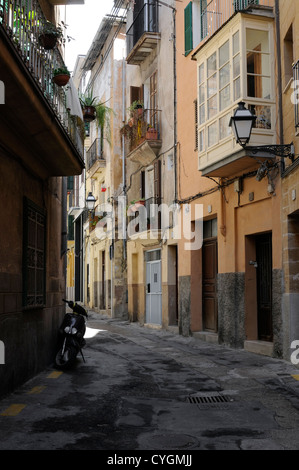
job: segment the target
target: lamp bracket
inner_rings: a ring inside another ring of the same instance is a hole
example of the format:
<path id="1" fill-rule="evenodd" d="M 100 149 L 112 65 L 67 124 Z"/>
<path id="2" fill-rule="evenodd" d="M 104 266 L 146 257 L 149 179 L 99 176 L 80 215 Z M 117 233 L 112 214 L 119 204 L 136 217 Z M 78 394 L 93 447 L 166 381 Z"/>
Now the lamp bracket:
<path id="1" fill-rule="evenodd" d="M 260 152 L 263 152 L 270 153 L 283 158 L 290 158 L 293 163 L 294 159 L 294 145 L 292 142 L 291 144 L 283 145 L 276 145 L 254 146 L 244 146 L 243 148 L 248 151 L 250 151 L 254 154 L 256 154 Z"/>

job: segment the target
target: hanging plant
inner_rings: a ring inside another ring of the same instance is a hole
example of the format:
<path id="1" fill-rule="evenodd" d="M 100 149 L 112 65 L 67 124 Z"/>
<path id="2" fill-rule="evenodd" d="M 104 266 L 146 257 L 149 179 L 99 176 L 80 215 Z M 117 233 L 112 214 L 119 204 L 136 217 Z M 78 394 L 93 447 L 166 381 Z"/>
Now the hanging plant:
<path id="1" fill-rule="evenodd" d="M 48 20 L 41 29 L 38 39 L 40 44 L 44 49 L 48 50 L 52 50 L 56 46 L 57 42 L 64 46 L 66 41 L 70 42 L 73 38 L 69 36 L 64 37 L 64 30 L 68 26 L 61 20 L 61 24 L 55 25 Z"/>
<path id="2" fill-rule="evenodd" d="M 70 73 L 67 68 L 67 67 L 64 66 L 54 70 L 53 77 L 53 81 L 56 85 L 61 86 L 65 86 L 69 81 L 70 77 Z"/>
<path id="3" fill-rule="evenodd" d="M 97 100 L 98 98 L 93 96 L 93 94 L 92 90 L 90 90 L 85 94 L 80 94 L 79 98 L 83 113 L 83 117 L 84 121 L 89 122 L 91 122 L 95 120 L 96 116 L 96 108 Z"/>

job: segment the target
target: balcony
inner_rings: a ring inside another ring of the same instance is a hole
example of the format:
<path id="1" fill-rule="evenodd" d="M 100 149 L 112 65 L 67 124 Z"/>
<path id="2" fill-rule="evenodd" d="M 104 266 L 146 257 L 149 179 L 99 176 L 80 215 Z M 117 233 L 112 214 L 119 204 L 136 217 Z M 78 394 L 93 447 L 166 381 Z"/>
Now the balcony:
<path id="1" fill-rule="evenodd" d="M 50 3 L 53 5 L 84 5 L 85 0 L 49 0 L 49 4 Z"/>
<path id="2" fill-rule="evenodd" d="M 93 143 L 87 151 L 86 156 L 86 168 L 89 172 L 92 168 L 92 173 L 94 174 L 97 170 L 101 168 L 105 168 L 106 164 L 106 161 L 104 157 L 100 138 L 96 138 Z"/>
<path id="3" fill-rule="evenodd" d="M 2 129 L 1 138 L 2 144 L 14 154 L 21 155 L 31 169 L 43 177 L 54 176 L 65 176 L 81 173 L 84 167 L 83 156 L 83 134 L 81 128 L 81 124 L 76 116 L 71 114 L 70 96 L 68 92 L 68 87 L 59 87 L 52 82 L 54 70 L 65 65 L 57 46 L 52 50 L 46 50 L 39 42 L 40 32 L 47 21 L 37 0 L 26 2 L 22 0 L 0 0 L 0 49 L 1 79 L 5 88 L 5 104 L 0 115 L 0 124 Z"/>
<path id="4" fill-rule="evenodd" d="M 151 3 L 146 3 L 139 11 L 136 15 L 126 34 L 127 36 L 127 51 L 128 55 L 126 60 L 128 64 L 140 65 L 152 51 L 156 48 L 161 36 L 158 29 L 158 7 L 156 2 Z"/>
<path id="5" fill-rule="evenodd" d="M 131 203 L 128 210 L 129 223 L 128 228 L 128 234 L 131 239 L 139 238 L 142 233 L 142 239 L 147 238 L 155 238 L 159 237 L 159 232 L 161 229 L 161 214 L 158 209 L 160 202 L 156 197 L 151 197 L 147 199 L 142 201 L 137 201 L 135 204 Z"/>
<path id="6" fill-rule="evenodd" d="M 161 120 L 160 115 L 161 111 L 156 109 L 142 109 L 134 111 L 133 115 L 123 127 L 121 131 L 124 135 L 127 143 L 127 156 L 132 161 L 141 163 L 148 166 L 156 157 L 162 145 L 160 129 L 160 124 Z"/>

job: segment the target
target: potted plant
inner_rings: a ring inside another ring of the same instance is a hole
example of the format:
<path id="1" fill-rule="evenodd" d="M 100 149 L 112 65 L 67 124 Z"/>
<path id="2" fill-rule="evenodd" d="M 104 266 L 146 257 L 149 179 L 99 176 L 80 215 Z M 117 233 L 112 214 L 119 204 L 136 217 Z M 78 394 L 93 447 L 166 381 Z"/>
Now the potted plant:
<path id="1" fill-rule="evenodd" d="M 39 38 L 39 43 L 45 48 L 43 49 L 49 50 L 54 49 L 55 46 L 58 40 L 61 40 L 63 37 L 63 31 L 60 25 L 56 26 L 48 20 L 41 31 L 38 40 Z"/>
<path id="2" fill-rule="evenodd" d="M 145 199 L 143 198 L 139 198 L 141 199 L 131 201 L 130 206 L 129 205 L 130 212 L 135 212 L 139 210 L 140 206 L 145 206 Z"/>
<path id="3" fill-rule="evenodd" d="M 146 139 L 149 140 L 157 140 L 158 138 L 158 131 L 150 125 L 148 125 L 147 128 L 146 135 Z"/>
<path id="4" fill-rule="evenodd" d="M 96 110 L 97 100 L 98 98 L 93 96 L 93 92 L 94 91 L 90 90 L 85 94 L 81 94 L 79 97 L 80 103 L 82 108 L 84 121 L 88 122 L 92 122 L 96 117 Z"/>
<path id="5" fill-rule="evenodd" d="M 67 25 L 61 20 L 61 24 L 55 25 L 48 20 L 43 26 L 40 31 L 38 39 L 40 44 L 47 50 L 53 50 L 57 42 L 61 43 L 65 45 L 66 39 L 68 42 L 74 38 L 68 36 L 64 37 L 63 28 L 66 29 Z"/>
<path id="6" fill-rule="evenodd" d="M 56 85 L 61 86 L 65 86 L 69 81 L 70 77 L 70 73 L 67 68 L 66 66 L 62 66 L 62 67 L 55 69 L 53 75 L 53 81 Z"/>
<path id="7" fill-rule="evenodd" d="M 136 100 L 132 102 L 133 103 L 129 106 L 128 110 L 129 109 L 131 116 L 132 117 L 138 117 L 142 116 L 143 112 L 144 104 L 141 100 Z"/>

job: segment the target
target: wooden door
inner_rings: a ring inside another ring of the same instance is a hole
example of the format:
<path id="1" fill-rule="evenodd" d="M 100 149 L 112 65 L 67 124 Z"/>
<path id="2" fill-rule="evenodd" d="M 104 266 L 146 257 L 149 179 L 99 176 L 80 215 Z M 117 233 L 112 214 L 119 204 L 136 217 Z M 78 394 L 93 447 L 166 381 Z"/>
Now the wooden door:
<path id="1" fill-rule="evenodd" d="M 211 239 L 203 242 L 203 313 L 203 329 L 207 331 L 216 332 L 218 331 L 218 316 L 217 293 L 216 285 L 218 268 L 217 257 L 217 239 Z"/>

